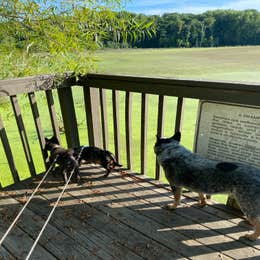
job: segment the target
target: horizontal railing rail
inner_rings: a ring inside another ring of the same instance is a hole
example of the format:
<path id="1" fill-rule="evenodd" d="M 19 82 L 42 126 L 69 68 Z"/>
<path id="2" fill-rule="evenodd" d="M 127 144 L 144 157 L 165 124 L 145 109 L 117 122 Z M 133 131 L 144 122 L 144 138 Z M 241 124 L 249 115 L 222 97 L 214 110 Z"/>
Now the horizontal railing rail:
<path id="1" fill-rule="evenodd" d="M 20 107 L 18 103 L 17 94 L 23 94 L 28 95 L 30 105 L 43 158 L 47 157 L 43 150 L 44 145 L 43 126 L 39 114 L 35 92 L 44 90 L 52 126 L 53 134 L 60 138 L 56 112 L 52 90 L 57 89 L 57 93 L 68 147 L 74 147 L 80 144 L 80 140 L 73 97 L 72 86 L 79 86 L 83 87 L 84 105 L 84 112 L 86 116 L 86 129 L 88 133 L 89 145 L 93 145 L 108 149 L 109 124 L 108 119 L 108 98 L 106 90 L 110 90 L 112 94 L 111 98 L 113 121 L 112 119 L 114 152 L 120 162 L 122 151 L 122 141 L 124 141 L 127 165 L 128 170 L 133 168 L 133 115 L 132 111 L 133 105 L 133 93 L 140 93 L 141 97 L 140 118 L 140 172 L 146 175 L 147 165 L 147 142 L 148 120 L 148 98 L 150 94 L 158 96 L 157 133 L 163 135 L 165 112 L 165 96 L 172 96 L 177 98 L 176 106 L 174 110 L 175 124 L 173 131 L 181 130 L 185 98 L 208 100 L 260 106 L 260 84 L 232 82 L 221 82 L 164 78 L 157 78 L 119 75 L 97 74 L 92 73 L 82 76 L 76 77 L 70 74 L 60 77 L 49 75 L 0 81 L 0 98 L 9 97 L 13 108 L 13 115 L 16 120 L 29 170 L 32 176 L 36 173 L 31 151 Z M 15 183 L 20 180 L 13 156 L 3 121 L 0 116 L 0 133 L 2 144 Z M 122 139 L 119 115 L 120 106 L 119 95 L 123 90 L 125 94 L 123 103 L 125 132 Z M 160 168 L 157 163 L 154 170 L 156 179 L 160 179 Z"/>

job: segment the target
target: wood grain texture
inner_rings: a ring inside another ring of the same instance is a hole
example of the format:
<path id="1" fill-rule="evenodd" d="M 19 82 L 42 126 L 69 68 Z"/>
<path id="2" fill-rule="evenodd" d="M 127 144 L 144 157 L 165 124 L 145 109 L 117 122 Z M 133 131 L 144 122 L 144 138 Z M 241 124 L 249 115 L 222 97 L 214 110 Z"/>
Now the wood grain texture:
<path id="1" fill-rule="evenodd" d="M 159 97 L 158 106 L 157 127 L 157 136 L 158 134 L 161 138 L 163 135 L 164 126 L 165 112 L 165 100 L 164 96 L 160 95 Z M 159 164 L 156 159 L 156 166 L 155 175 L 155 179 L 158 180 L 161 178 L 161 174 L 162 170 Z"/>
<path id="2" fill-rule="evenodd" d="M 54 136 L 61 142 L 60 138 L 59 127 L 57 117 L 56 110 L 55 108 L 53 95 L 52 90 L 48 90 L 44 93 L 46 94 L 47 103 L 52 127 Z"/>
<path id="3" fill-rule="evenodd" d="M 70 87 L 58 88 L 58 93 L 61 110 L 64 127 L 66 136 L 67 143 L 69 148 L 78 147 L 80 144 L 78 130 L 77 122 L 74 105 L 72 94 L 72 91 Z"/>
<path id="4" fill-rule="evenodd" d="M 108 178 L 103 179 L 104 169 L 92 166 L 83 166 L 81 170 L 82 177 L 88 180 L 80 186 L 70 183 L 62 201 L 50 222 L 40 241 L 36 256 L 40 259 L 52 256 L 59 259 L 75 258 L 80 259 L 125 259 L 129 260 L 154 259 L 258 259 L 260 255 L 260 247 L 258 242 L 253 243 L 245 240 L 238 240 L 239 236 L 246 234 L 250 229 L 250 225 L 243 220 L 236 212 L 224 207 L 220 208 L 217 204 L 208 205 L 202 209 L 196 206 L 196 194 L 185 192 L 180 206 L 174 211 L 168 211 L 162 208 L 164 204 L 172 202 L 172 193 L 168 187 L 139 175 L 112 173 Z M 29 205 L 24 215 L 4 244 L 4 248 L 10 252 L 15 257 L 24 257 L 36 234 L 49 212 L 51 207 L 62 189 L 62 180 L 50 176 L 47 184 L 41 188 L 41 192 Z M 27 181 L 13 186 L 0 192 L 0 233 L 4 232 L 7 223 L 11 221 L 26 197 L 39 182 L 40 178 L 35 178 L 33 182 Z M 38 255 L 43 252 L 42 258 Z"/>
<path id="5" fill-rule="evenodd" d="M 140 158 L 141 162 L 141 174 L 146 174 L 147 172 L 147 137 L 148 119 L 148 95 L 144 93 L 142 93 L 141 104 L 141 146 L 141 150 L 140 148 L 141 154 Z"/>
<path id="6" fill-rule="evenodd" d="M 15 183 L 19 181 L 20 180 L 16 167 L 13 156 L 9 142 L 6 132 L 1 116 L 0 117 L 0 136 L 5 153 L 8 163 L 10 170 L 12 174 L 13 180 Z M 5 174 L 4 172 L 3 174 Z"/>
<path id="7" fill-rule="evenodd" d="M 101 117 L 100 119 L 100 107 L 99 90 L 98 88 L 94 88 L 87 86 L 86 85 L 83 89 L 84 93 L 85 109 L 88 132 L 89 145 L 94 146 L 100 147 L 101 148 L 103 147 L 102 140 Z"/>
<path id="8" fill-rule="evenodd" d="M 113 90 L 112 93 L 112 99 L 113 113 L 113 117 L 114 135 L 114 139 L 115 155 L 118 161 L 120 162 L 121 158 L 120 145 L 121 147 L 120 131 L 119 112 L 119 92 L 115 90 Z"/>
<path id="9" fill-rule="evenodd" d="M 101 118 L 102 131 L 103 149 L 109 150 L 108 149 L 108 130 L 107 113 L 107 107 L 106 94 L 106 90 L 104 89 L 99 89 L 100 98 L 100 102 Z"/>
<path id="10" fill-rule="evenodd" d="M 37 134 L 39 142 L 44 163 L 47 171 L 47 166 L 46 159 L 48 156 L 47 151 L 44 151 L 45 141 L 45 139 L 43 131 L 41 122 L 38 108 L 36 100 L 35 93 L 29 93 L 28 96 L 31 108 Z"/>
<path id="11" fill-rule="evenodd" d="M 131 170 L 133 166 L 132 167 L 133 163 L 132 145 L 132 93 L 128 92 L 126 92 L 125 99 L 125 128 L 126 144 L 127 162 L 127 168 Z"/>
<path id="12" fill-rule="evenodd" d="M 32 155 L 29 144 L 27 135 L 22 117 L 21 111 L 18 102 L 17 96 L 11 96 L 10 98 L 13 109 L 14 114 L 16 121 L 19 133 L 23 147 L 26 159 L 30 172 L 31 176 L 35 176 L 36 174 L 36 172 L 33 160 Z"/>

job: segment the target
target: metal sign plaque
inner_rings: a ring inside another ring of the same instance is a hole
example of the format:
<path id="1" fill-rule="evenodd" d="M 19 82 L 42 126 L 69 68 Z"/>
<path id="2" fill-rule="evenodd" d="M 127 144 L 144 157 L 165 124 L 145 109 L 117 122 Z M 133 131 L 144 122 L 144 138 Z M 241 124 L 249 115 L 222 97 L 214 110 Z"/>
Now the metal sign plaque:
<path id="1" fill-rule="evenodd" d="M 200 101 L 198 118 L 194 146 L 194 151 L 211 159 L 214 159 L 226 161 L 233 161 L 246 163 L 260 167 L 260 107 L 252 107 L 240 105 L 220 103 L 216 103 L 208 101 Z"/>

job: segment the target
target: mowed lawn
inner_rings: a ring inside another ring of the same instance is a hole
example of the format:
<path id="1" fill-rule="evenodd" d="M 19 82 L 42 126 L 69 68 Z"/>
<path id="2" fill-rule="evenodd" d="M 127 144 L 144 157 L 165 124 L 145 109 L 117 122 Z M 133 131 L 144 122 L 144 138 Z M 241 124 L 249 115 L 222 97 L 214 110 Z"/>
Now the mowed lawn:
<path id="1" fill-rule="evenodd" d="M 218 48 L 170 49 L 136 49 L 108 50 L 100 51 L 96 54 L 98 61 L 98 72 L 105 73 L 149 76 L 154 77 L 166 77 L 200 79 L 256 82 L 260 82 L 260 46 L 253 46 L 251 47 Z M 22 148 L 10 105 L 6 105 L 5 109 L 0 108 L 0 112 L 4 122 L 12 148 L 19 173 L 21 174 L 22 178 L 27 178 L 29 174 Z M 148 165 L 147 175 L 154 177 L 155 159 L 153 148 L 157 126 L 157 114 L 158 96 L 149 95 L 148 120 Z M 22 107 L 22 115 L 26 124 L 26 128 L 29 138 L 30 145 L 33 152 L 33 157 L 36 163 L 38 172 L 43 171 L 44 167 L 38 143 L 37 136 L 28 103 L 28 98 L 20 95 L 19 100 Z M 182 143 L 191 150 L 193 146 L 198 101 L 188 99 L 185 103 L 184 121 L 182 130 L 183 136 Z M 134 94 L 133 103 L 133 143 L 134 171 L 140 172 L 140 133 L 141 129 L 140 124 L 141 98 L 141 94 Z M 79 87 L 74 89 L 74 99 L 79 127 L 80 140 L 82 144 L 88 144 L 85 115 L 82 111 L 84 105 L 82 91 Z M 173 134 L 176 103 L 176 99 L 172 97 L 166 97 L 166 111 L 164 135 L 168 136 Z M 51 125 L 44 96 L 38 93 L 37 97 L 43 129 L 46 136 L 51 136 Z M 121 154 L 121 163 L 126 164 L 125 148 L 124 103 L 124 93 L 120 93 L 120 110 Z M 0 163 L 0 181 L 4 187 L 13 181 L 3 152 L 1 144 L 0 147 L 0 155 L 2 159 Z M 107 91 L 109 135 L 109 149 L 114 152 L 113 137 L 111 91 Z M 58 113 L 60 115 L 57 96 L 55 96 L 55 102 Z M 62 134 L 63 145 L 66 146 L 64 134 Z M 224 197 L 218 197 L 222 202 Z"/>

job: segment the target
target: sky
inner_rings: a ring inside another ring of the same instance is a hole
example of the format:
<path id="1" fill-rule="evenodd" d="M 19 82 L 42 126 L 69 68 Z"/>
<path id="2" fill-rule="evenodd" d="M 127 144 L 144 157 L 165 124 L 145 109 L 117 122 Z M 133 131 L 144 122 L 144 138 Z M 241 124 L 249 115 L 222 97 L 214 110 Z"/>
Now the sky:
<path id="1" fill-rule="evenodd" d="M 221 9 L 246 10 L 244 9 L 256 9 L 260 12 L 260 0 L 197 0 L 199 1 L 193 0 L 129 0 L 124 9 L 131 12 L 140 13 L 150 15 L 154 14 L 161 15 L 164 13 L 178 12 L 179 13 L 192 13 L 197 14 L 202 13 L 208 10 Z"/>

